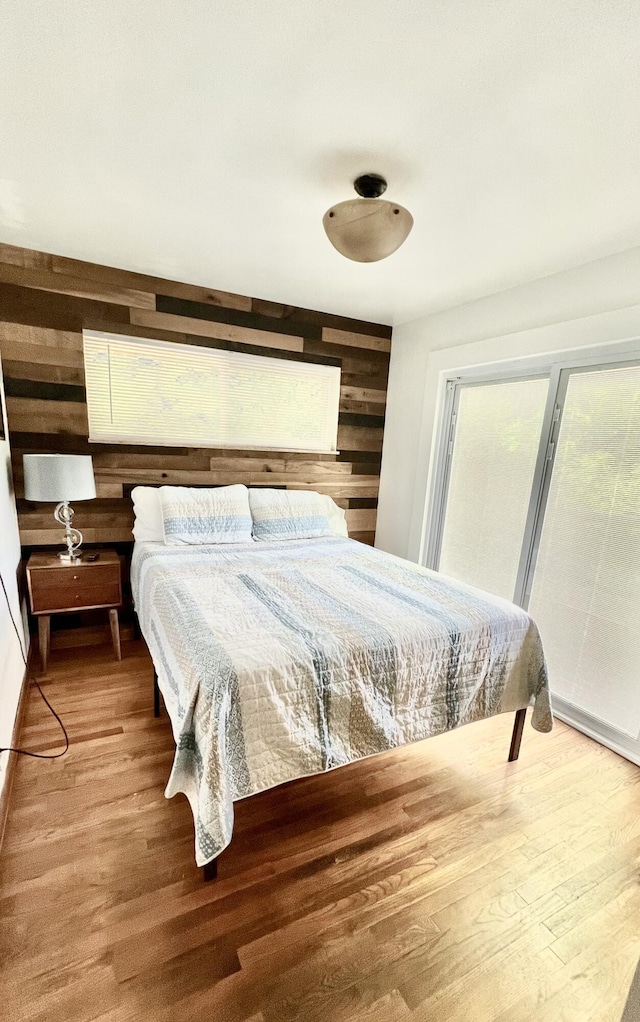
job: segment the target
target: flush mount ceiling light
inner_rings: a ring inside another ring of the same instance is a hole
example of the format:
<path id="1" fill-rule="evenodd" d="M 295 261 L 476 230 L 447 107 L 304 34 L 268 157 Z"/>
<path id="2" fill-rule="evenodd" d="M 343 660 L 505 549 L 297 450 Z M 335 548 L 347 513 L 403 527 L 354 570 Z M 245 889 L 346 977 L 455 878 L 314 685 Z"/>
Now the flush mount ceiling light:
<path id="1" fill-rule="evenodd" d="M 348 200 L 331 207 L 323 217 L 324 229 L 332 245 L 344 256 L 357 262 L 374 262 L 386 258 L 398 249 L 406 239 L 413 226 L 413 218 L 405 208 L 396 203 L 379 199 L 388 186 L 386 180 L 378 174 L 363 174 L 355 180 L 354 187 L 360 198 Z"/>

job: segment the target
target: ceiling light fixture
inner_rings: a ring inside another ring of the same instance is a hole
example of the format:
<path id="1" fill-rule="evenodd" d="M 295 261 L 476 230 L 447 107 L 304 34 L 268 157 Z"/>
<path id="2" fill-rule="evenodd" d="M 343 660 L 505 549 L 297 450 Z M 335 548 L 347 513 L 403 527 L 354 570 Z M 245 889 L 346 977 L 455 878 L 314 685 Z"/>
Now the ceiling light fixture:
<path id="1" fill-rule="evenodd" d="M 324 229 L 332 245 L 344 256 L 357 262 L 374 262 L 386 258 L 398 249 L 406 239 L 413 226 L 413 218 L 405 208 L 396 203 L 379 199 L 388 186 L 386 180 L 378 174 L 363 174 L 355 180 L 354 187 L 360 198 L 348 200 L 331 207 L 323 217 Z"/>

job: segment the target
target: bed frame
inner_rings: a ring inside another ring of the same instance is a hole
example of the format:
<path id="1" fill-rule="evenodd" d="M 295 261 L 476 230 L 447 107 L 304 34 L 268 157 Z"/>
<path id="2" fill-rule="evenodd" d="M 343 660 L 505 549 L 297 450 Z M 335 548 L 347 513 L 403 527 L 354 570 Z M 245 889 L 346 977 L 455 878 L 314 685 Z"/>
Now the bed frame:
<path id="1" fill-rule="evenodd" d="M 518 760 L 526 715 L 526 707 L 516 711 L 508 759 L 508 763 Z M 158 682 L 157 674 L 154 666 L 153 685 L 154 717 L 160 717 L 160 690 Z M 204 865 L 203 870 L 203 878 L 205 882 L 213 880 L 217 878 L 217 858 Z"/>

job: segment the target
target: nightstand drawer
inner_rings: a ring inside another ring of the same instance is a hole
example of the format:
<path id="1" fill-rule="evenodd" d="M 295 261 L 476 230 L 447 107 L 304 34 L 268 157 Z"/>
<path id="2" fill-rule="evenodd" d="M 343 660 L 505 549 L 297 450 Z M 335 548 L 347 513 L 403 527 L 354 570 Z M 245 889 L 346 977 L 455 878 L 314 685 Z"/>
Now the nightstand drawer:
<path id="1" fill-rule="evenodd" d="M 64 566 L 39 568 L 31 572 L 31 585 L 34 592 L 43 589 L 59 589 L 69 591 L 83 585 L 92 587 L 105 586 L 120 583 L 120 564 L 106 563 Z"/>
<path id="2" fill-rule="evenodd" d="M 119 580 L 97 585 L 90 585 L 86 582 L 69 580 L 64 586 L 38 584 L 32 587 L 32 608 L 34 613 L 40 613 L 70 610 L 76 607 L 82 608 L 119 605 L 121 601 L 121 592 Z"/>
<path id="3" fill-rule="evenodd" d="M 94 607 L 120 605 L 121 599 L 121 578 L 119 560 L 109 562 L 61 566 L 43 566 L 30 570 L 29 575 L 32 611 L 37 614 L 68 610 L 78 607 Z"/>

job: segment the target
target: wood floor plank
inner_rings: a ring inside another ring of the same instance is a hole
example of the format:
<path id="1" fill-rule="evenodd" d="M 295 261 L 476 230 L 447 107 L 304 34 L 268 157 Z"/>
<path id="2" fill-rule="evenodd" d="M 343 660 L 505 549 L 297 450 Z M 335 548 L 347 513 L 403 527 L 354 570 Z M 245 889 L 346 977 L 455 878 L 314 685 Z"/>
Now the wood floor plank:
<path id="1" fill-rule="evenodd" d="M 504 952 L 526 933 L 527 940 L 540 951 L 551 944 L 550 933 L 542 923 L 543 918 L 560 906 L 560 898 L 551 894 L 533 912 L 529 906 L 505 918 L 488 905 L 482 915 L 476 915 L 470 919 L 461 917 L 442 933 L 441 939 L 430 947 L 396 963 L 375 978 L 376 989 L 382 990 L 386 987 L 398 987 L 412 1011 L 451 983 L 464 977 L 476 966 L 500 950 Z"/>
<path id="2" fill-rule="evenodd" d="M 538 948 L 530 930 L 526 930 L 510 947 L 487 957 L 456 981 L 443 987 L 412 1013 L 412 1022 L 429 1022 L 433 1019 L 441 1019 L 447 1022 L 469 1022 L 474 1018 L 491 1019 L 499 1012 L 507 1009 L 519 998 L 520 988 L 517 978 L 525 973 L 529 984 L 534 985 L 541 983 L 561 969 L 561 963 L 547 947 Z"/>
<path id="3" fill-rule="evenodd" d="M 142 642 L 125 641 L 122 662 L 113 661 L 109 645 L 55 649 L 42 685 L 69 728 L 71 751 L 59 761 L 20 760 L 0 864 L 0 957 L 3 969 L 3 1012 L 26 1022 L 165 1022 L 207 1018 L 233 1022 L 618 1022 L 640 945 L 637 921 L 640 911 L 640 770 L 561 723 L 550 736 L 526 730 L 519 762 L 506 764 L 512 718 L 496 718 L 320 776 L 303 779 L 236 804 L 235 839 L 220 859 L 218 881 L 205 885 L 193 861 L 193 824 L 187 800 L 163 798 L 174 752 L 169 721 L 152 715 L 151 663 Z M 35 689 L 30 690 L 22 744 L 40 748 L 59 745 L 59 731 Z"/>
<path id="4" fill-rule="evenodd" d="M 603 933 L 592 933 L 577 956 L 561 968 L 552 971 L 535 985 L 522 984 L 517 998 L 506 1010 L 487 1016 L 487 1022 L 579 1022 L 619 1022 L 640 952 L 640 932 L 636 919 L 627 918 L 620 925 L 609 928 Z"/>

